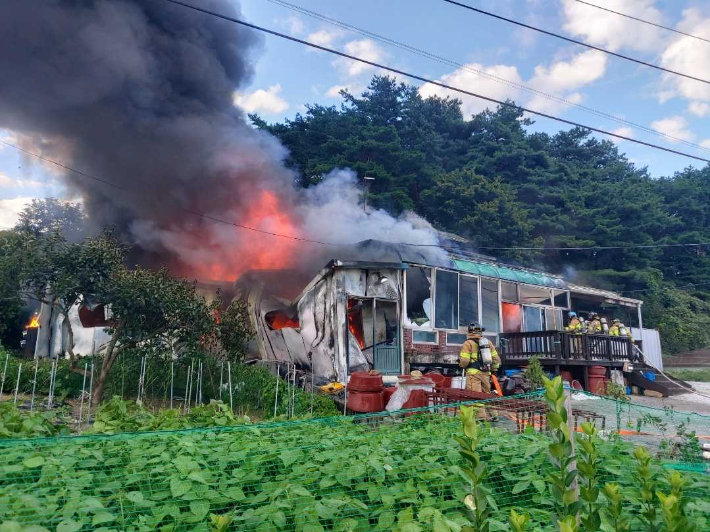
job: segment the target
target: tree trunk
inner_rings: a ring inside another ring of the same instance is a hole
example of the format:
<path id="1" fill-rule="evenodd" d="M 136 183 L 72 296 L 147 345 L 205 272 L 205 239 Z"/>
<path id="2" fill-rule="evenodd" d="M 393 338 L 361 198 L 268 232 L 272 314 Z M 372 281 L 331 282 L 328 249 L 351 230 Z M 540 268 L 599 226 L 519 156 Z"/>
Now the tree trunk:
<path id="1" fill-rule="evenodd" d="M 114 332 L 107 348 L 101 370 L 94 384 L 92 396 L 91 400 L 93 405 L 98 405 L 101 399 L 107 377 L 111 369 L 113 364 L 117 358 L 120 350 L 115 347 L 118 339 L 118 335 L 119 329 L 117 328 Z"/>
<path id="2" fill-rule="evenodd" d="M 72 369 L 76 369 L 78 361 L 73 349 L 74 341 L 74 335 L 73 328 L 70 321 L 69 316 L 69 312 L 60 307 L 60 310 L 64 317 L 64 321 L 67 323 L 68 341 L 68 346 L 66 350 L 69 355 Z"/>

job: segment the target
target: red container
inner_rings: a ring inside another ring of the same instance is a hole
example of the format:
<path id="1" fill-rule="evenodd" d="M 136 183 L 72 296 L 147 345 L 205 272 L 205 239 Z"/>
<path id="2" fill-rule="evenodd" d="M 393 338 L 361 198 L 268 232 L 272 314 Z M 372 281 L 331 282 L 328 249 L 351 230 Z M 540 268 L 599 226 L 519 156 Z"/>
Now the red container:
<path id="1" fill-rule="evenodd" d="M 560 373 L 562 380 L 566 381 L 571 383 L 573 379 L 572 372 L 567 370 L 561 370 Z"/>
<path id="2" fill-rule="evenodd" d="M 396 389 L 396 387 L 392 386 L 388 387 L 385 387 L 382 392 L 383 394 L 383 399 L 384 407 L 386 407 L 389 402 L 390 399 L 394 393 Z"/>
<path id="3" fill-rule="evenodd" d="M 606 383 L 607 379 L 602 376 L 593 375 L 589 375 L 589 392 L 600 395 L 604 395 L 606 388 Z"/>
<path id="4" fill-rule="evenodd" d="M 409 399 L 403 404 L 402 409 L 419 408 L 428 406 L 428 397 L 425 391 L 421 390 L 412 390 L 410 394 Z"/>
<path id="5" fill-rule="evenodd" d="M 442 388 L 446 379 L 447 378 L 443 375 L 439 373 L 427 373 L 425 376 L 434 381 L 434 385 L 438 388 Z"/>
<path id="6" fill-rule="evenodd" d="M 384 386 L 383 380 L 381 375 L 372 375 L 367 372 L 355 372 L 351 374 L 348 386 L 348 391 L 371 392 L 381 392 Z"/>
<path id="7" fill-rule="evenodd" d="M 369 392 L 349 391 L 347 401 L 347 407 L 350 411 L 365 413 L 378 412 L 384 410 L 384 403 L 383 392 Z"/>
<path id="8" fill-rule="evenodd" d="M 603 366 L 590 366 L 589 369 L 589 375 L 592 376 L 592 375 L 597 376 L 606 376 L 607 374 L 607 368 Z"/>
<path id="9" fill-rule="evenodd" d="M 447 376 L 446 375 L 443 383 L 441 387 L 446 389 L 450 389 L 452 384 L 452 377 Z"/>

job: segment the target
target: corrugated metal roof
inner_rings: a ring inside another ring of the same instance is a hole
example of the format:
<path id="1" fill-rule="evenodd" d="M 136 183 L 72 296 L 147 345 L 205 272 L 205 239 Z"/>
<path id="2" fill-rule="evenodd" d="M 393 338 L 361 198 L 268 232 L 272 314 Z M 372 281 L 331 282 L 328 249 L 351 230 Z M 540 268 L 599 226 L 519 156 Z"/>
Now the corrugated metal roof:
<path id="1" fill-rule="evenodd" d="M 513 268 L 501 265 L 460 259 L 454 257 L 453 262 L 457 269 L 474 274 L 510 281 L 554 288 L 559 289 L 567 289 L 567 283 L 561 278 L 553 276 L 540 272 Z"/>

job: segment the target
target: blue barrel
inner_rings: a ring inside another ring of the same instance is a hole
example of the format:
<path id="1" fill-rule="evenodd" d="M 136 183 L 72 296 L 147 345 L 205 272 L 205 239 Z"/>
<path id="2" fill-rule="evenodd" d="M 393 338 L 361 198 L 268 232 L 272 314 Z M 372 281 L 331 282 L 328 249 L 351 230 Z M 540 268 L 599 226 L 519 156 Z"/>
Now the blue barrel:
<path id="1" fill-rule="evenodd" d="M 511 377 L 515 375 L 522 374 L 523 372 L 521 369 L 517 368 L 515 369 L 508 369 L 504 370 L 504 372 L 507 377 Z"/>
<path id="2" fill-rule="evenodd" d="M 651 381 L 655 381 L 656 379 L 656 377 L 655 372 L 651 371 L 642 371 L 642 375 L 647 379 Z"/>

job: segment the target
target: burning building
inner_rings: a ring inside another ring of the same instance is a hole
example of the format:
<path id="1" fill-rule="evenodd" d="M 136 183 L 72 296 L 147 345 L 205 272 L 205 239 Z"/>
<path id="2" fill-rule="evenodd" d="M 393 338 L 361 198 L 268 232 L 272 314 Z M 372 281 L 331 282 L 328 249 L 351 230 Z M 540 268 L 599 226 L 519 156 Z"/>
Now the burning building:
<path id="1" fill-rule="evenodd" d="M 418 247 L 367 241 L 342 251 L 342 258 L 332 260 L 306 284 L 294 299 L 286 299 L 269 292 L 268 283 L 260 282 L 255 276 L 238 283 L 238 296 L 247 300 L 253 325 L 257 333 L 255 357 L 292 364 L 315 373 L 318 382 L 346 382 L 352 372 L 375 369 L 393 382 L 397 375 L 416 369 L 459 375 L 458 355 L 470 322 L 479 322 L 486 328 L 485 335 L 499 346 L 504 368 L 521 367 L 534 355 L 552 372 L 565 372 L 589 387 L 589 367 L 598 366 L 618 370 L 628 369 L 640 360 L 631 339 L 604 335 L 573 335 L 565 332 L 568 311 L 574 310 L 583 316 L 593 311 L 609 317 L 617 317 L 630 326 L 637 343 L 654 366 L 662 368 L 658 331 L 642 328 L 642 301 L 621 296 L 612 292 L 573 284 L 556 275 L 502 263 L 478 254 L 447 254 L 438 250 L 423 254 Z"/>

